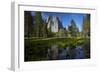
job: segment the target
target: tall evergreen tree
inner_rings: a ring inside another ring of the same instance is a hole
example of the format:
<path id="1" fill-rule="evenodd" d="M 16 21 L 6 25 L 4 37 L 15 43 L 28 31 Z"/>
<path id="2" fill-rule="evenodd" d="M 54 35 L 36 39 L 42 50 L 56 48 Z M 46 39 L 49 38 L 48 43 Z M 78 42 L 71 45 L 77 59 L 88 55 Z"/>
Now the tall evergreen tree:
<path id="1" fill-rule="evenodd" d="M 74 20 L 71 20 L 71 24 L 68 28 L 69 34 L 70 32 L 71 37 L 77 37 L 77 35 L 79 31 Z"/>
<path id="2" fill-rule="evenodd" d="M 41 12 L 35 12 L 34 21 L 34 30 L 36 37 L 41 37 L 43 35 L 41 33 L 43 21 L 42 20 Z"/>
<path id="3" fill-rule="evenodd" d="M 47 27 L 47 25 L 44 21 L 43 24 L 41 28 L 41 31 L 42 37 L 47 37 L 48 32 Z"/>
<path id="4" fill-rule="evenodd" d="M 86 14 L 83 19 L 83 24 L 82 28 L 83 36 L 85 37 L 89 37 L 90 35 L 90 14 Z"/>
<path id="5" fill-rule="evenodd" d="M 24 33 L 25 37 L 31 37 L 33 32 L 33 19 L 30 11 L 25 11 L 24 14 Z"/>

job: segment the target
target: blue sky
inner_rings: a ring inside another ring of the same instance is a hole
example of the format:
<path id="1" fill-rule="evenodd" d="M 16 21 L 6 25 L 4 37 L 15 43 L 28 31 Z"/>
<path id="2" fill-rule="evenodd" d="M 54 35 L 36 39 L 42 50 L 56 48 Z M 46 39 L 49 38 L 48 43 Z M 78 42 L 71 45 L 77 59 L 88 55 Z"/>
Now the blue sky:
<path id="1" fill-rule="evenodd" d="M 74 20 L 76 24 L 79 29 L 80 32 L 82 30 L 83 18 L 86 14 L 76 13 L 65 13 L 51 12 L 42 12 L 42 18 L 45 19 L 49 16 L 55 16 L 59 17 L 59 18 L 62 23 L 63 27 L 65 27 L 69 25 L 70 25 L 70 21 L 73 19 Z M 33 10 L 32 13 L 33 17 L 35 14 Z"/>

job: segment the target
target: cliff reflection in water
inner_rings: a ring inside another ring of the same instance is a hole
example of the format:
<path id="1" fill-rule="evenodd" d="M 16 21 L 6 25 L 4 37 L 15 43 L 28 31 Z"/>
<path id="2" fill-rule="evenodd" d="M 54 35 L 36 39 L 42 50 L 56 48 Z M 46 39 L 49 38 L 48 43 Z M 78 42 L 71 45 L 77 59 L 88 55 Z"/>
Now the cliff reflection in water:
<path id="1" fill-rule="evenodd" d="M 55 60 L 60 59 L 58 60 L 67 59 L 81 59 L 85 58 L 85 54 L 83 48 L 80 46 L 76 46 L 76 48 L 72 48 L 69 46 L 68 46 L 64 48 L 58 48 L 58 46 L 57 45 L 53 45 L 53 46 L 50 47 L 52 48 L 48 48 L 47 53 L 47 58 L 50 60 Z"/>

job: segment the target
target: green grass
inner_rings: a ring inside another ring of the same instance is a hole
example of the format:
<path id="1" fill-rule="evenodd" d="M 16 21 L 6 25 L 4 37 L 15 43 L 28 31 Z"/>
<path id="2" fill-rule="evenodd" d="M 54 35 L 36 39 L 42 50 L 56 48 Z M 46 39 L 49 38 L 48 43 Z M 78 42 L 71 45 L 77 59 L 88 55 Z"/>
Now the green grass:
<path id="1" fill-rule="evenodd" d="M 63 46 L 74 45 L 81 44 L 82 46 L 83 43 L 88 41 L 89 39 L 84 38 L 80 39 L 76 38 L 54 38 L 52 39 L 45 39 L 47 40 L 43 39 L 25 39 L 25 46 L 28 45 L 39 46 L 37 45 L 42 46 L 50 46 L 54 44 L 61 45 L 59 46 L 65 47 Z"/>

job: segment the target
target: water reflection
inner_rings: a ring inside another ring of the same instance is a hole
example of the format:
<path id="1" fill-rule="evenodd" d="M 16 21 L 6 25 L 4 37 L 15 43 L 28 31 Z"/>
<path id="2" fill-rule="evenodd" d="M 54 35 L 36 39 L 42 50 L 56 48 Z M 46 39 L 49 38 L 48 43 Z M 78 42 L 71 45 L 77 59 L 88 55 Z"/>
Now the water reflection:
<path id="1" fill-rule="evenodd" d="M 47 59 L 50 60 L 56 60 L 69 59 L 83 59 L 85 54 L 84 55 L 84 51 L 82 47 L 80 46 L 79 45 L 74 48 L 69 46 L 68 46 L 64 48 L 58 48 L 58 46 L 56 45 L 52 45 L 51 47 L 47 49 Z"/>
<path id="2" fill-rule="evenodd" d="M 58 53 L 59 55 L 58 50 L 58 46 L 57 45 L 53 45 L 53 46 L 50 47 L 52 48 L 48 48 L 48 50 L 47 55 L 48 59 L 53 59 L 54 60 L 58 58 Z"/>
<path id="3" fill-rule="evenodd" d="M 81 46 L 77 46 L 75 49 L 76 51 L 75 55 L 75 59 L 80 59 L 84 58 L 84 52 L 82 47 Z"/>

